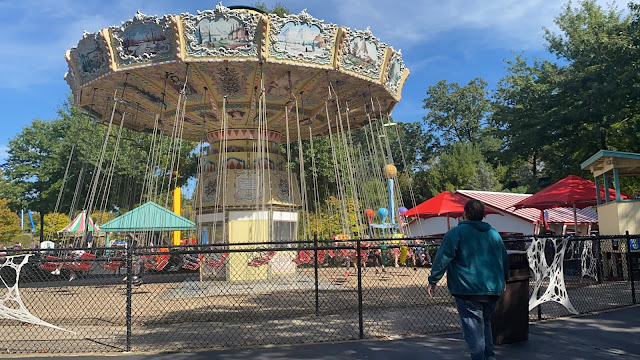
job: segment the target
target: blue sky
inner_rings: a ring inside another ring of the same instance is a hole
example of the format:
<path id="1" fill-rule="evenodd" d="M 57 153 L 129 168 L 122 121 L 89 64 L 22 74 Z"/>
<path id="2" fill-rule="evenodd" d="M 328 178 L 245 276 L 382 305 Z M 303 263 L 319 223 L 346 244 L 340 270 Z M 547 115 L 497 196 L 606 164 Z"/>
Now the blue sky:
<path id="1" fill-rule="evenodd" d="M 372 32 L 384 42 L 402 51 L 404 61 L 411 74 L 404 87 L 402 101 L 395 107 L 393 118 L 402 121 L 419 121 L 427 112 L 421 107 L 427 88 L 442 79 L 463 85 L 476 77 L 482 77 L 492 89 L 505 73 L 503 59 L 512 57 L 511 51 L 522 52 L 528 57 L 551 57 L 544 49 L 543 27 L 554 29 L 553 19 L 560 13 L 564 0 L 499 0 L 485 1 L 463 0 L 435 1 L 331 0 L 311 1 L 281 0 L 280 2 L 296 14 L 305 8 L 309 14 L 326 22 L 361 30 L 370 27 Z M 131 19 L 137 10 L 148 15 L 178 14 L 214 8 L 217 2 L 200 0 L 116 0 L 108 1 L 82 0 L 0 0 L 0 46 L 2 53 L 0 60 L 0 98 L 3 106 L 0 115 L 0 164 L 5 160 L 7 143 L 35 118 L 54 119 L 58 108 L 70 92 L 63 77 L 67 67 L 63 54 L 80 40 L 84 29 L 91 32 Z M 223 2 L 226 6 L 242 4 L 252 5 L 251 1 Z M 277 1 L 264 1 L 269 6 Z M 598 1 L 604 7 L 607 1 Z"/>

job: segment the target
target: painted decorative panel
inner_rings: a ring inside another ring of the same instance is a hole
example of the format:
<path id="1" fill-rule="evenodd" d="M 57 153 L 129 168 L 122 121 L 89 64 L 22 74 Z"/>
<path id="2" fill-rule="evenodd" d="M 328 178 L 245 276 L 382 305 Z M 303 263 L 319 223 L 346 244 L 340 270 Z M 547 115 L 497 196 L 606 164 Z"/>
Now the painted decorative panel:
<path id="1" fill-rule="evenodd" d="M 274 168 L 274 161 L 268 158 L 264 157 L 263 158 L 257 159 L 253 161 L 253 168 L 256 169 L 269 169 L 273 170 Z"/>
<path id="2" fill-rule="evenodd" d="M 165 16 L 159 20 L 156 16 L 148 16 L 137 12 L 133 19 L 123 23 L 121 27 L 114 27 L 111 32 L 116 52 L 116 58 L 120 66 L 125 66 L 161 60 L 166 60 L 175 58 L 175 34 L 170 16 Z"/>
<path id="3" fill-rule="evenodd" d="M 400 51 L 396 51 L 393 55 L 390 60 L 386 76 L 385 86 L 394 94 L 398 93 L 399 88 L 405 68 L 404 64 L 402 60 L 402 55 Z"/>
<path id="4" fill-rule="evenodd" d="M 217 182 L 215 177 L 206 177 L 203 187 L 203 202 L 208 204 L 215 203 L 216 199 L 218 196 L 218 187 Z"/>
<path id="5" fill-rule="evenodd" d="M 237 202 L 256 201 L 261 201 L 263 198 L 263 187 L 258 185 L 259 174 L 252 170 L 237 170 L 235 173 L 235 178 L 234 185 L 235 183 L 234 200 Z"/>
<path id="6" fill-rule="evenodd" d="M 286 173 L 282 173 L 280 174 L 276 174 L 275 178 L 276 182 L 275 187 L 276 185 L 276 200 L 283 202 L 290 202 L 292 201 L 290 193 L 290 185 L 289 180 Z M 281 169 L 277 169 L 281 171 Z"/>
<path id="7" fill-rule="evenodd" d="M 303 10 L 299 15 L 289 15 L 283 18 L 275 15 L 270 15 L 269 20 L 271 28 L 269 33 L 270 45 L 270 57 L 278 59 L 313 63 L 323 65 L 331 65 L 332 55 L 332 50 L 335 44 L 335 37 L 337 30 L 337 26 L 332 24 L 326 24 L 322 21 L 314 18 Z"/>
<path id="8" fill-rule="evenodd" d="M 205 166 L 205 171 L 208 172 L 213 172 L 217 171 L 216 165 L 214 161 L 208 160 Z"/>
<path id="9" fill-rule="evenodd" d="M 226 161 L 226 167 L 229 169 L 244 169 L 245 167 L 245 160 L 235 157 L 228 157 Z"/>
<path id="10" fill-rule="evenodd" d="M 258 13 L 235 11 L 230 9 L 219 3 L 214 10 L 199 11 L 197 15 L 185 14 L 181 16 L 183 24 L 187 55 L 197 57 L 252 57 L 257 56 L 256 32 L 259 17 Z"/>
<path id="11" fill-rule="evenodd" d="M 387 48 L 386 44 L 380 42 L 371 32 L 369 28 L 364 31 L 355 30 L 353 31 L 347 30 L 345 33 L 340 61 L 341 68 L 377 80 L 380 78 L 380 74 L 385 52 Z"/>
<path id="12" fill-rule="evenodd" d="M 242 62 L 232 64 L 222 63 L 217 66 L 208 66 L 204 64 L 199 65 L 199 70 L 208 76 L 212 81 L 216 93 L 226 97 L 231 100 L 247 97 L 251 83 L 249 80 L 250 75 L 255 71 L 256 67 L 255 63 L 251 62 Z"/>
<path id="13" fill-rule="evenodd" d="M 81 83 L 85 83 L 102 75 L 109 71 L 109 55 L 106 42 L 102 35 L 98 33 L 89 33 L 84 30 L 83 37 L 79 42 L 76 48 L 71 50 L 71 55 L 77 71 Z"/>

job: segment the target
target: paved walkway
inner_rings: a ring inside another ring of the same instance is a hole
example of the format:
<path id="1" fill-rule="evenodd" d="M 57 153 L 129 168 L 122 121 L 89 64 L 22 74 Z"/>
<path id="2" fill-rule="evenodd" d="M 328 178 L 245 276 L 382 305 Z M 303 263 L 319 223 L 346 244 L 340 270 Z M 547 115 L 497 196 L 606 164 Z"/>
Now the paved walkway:
<path id="1" fill-rule="evenodd" d="M 573 359 L 579 360 L 602 359 L 640 359 L 640 305 L 598 314 L 550 321 L 530 326 L 530 334 L 529 341 L 520 343 L 500 346 L 496 349 L 498 359 L 520 360 Z M 291 360 L 295 359 L 340 360 L 365 359 L 369 360 L 404 359 L 468 359 L 466 344 L 456 334 L 409 339 L 386 340 L 271 347 L 218 351 L 208 351 L 188 353 L 158 354 L 131 354 L 100 356 L 63 356 L 67 358 L 82 360 L 88 359 L 109 360 L 119 359 L 128 360 L 202 360 L 206 359 L 239 360 L 257 359 L 262 360 Z M 32 359 L 52 359 L 48 357 L 28 357 Z"/>

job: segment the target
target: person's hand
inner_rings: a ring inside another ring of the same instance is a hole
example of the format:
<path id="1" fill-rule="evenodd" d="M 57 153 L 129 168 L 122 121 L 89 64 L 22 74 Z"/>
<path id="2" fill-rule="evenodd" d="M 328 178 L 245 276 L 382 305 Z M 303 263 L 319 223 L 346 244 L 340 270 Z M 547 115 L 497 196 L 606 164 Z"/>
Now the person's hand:
<path id="1" fill-rule="evenodd" d="M 433 298 L 433 293 L 434 293 L 437 286 L 437 284 L 429 284 L 427 288 L 427 290 L 429 298 Z"/>

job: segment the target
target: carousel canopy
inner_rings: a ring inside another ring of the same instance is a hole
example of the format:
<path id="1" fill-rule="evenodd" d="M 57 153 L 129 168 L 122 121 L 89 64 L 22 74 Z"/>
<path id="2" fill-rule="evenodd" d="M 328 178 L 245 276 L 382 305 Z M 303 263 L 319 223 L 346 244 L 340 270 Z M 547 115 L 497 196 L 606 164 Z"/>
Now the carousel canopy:
<path id="1" fill-rule="evenodd" d="M 149 231 L 164 231 L 191 230 L 195 229 L 195 223 L 174 213 L 167 209 L 155 203 L 150 201 L 102 225 L 101 229 L 105 232 Z"/>
<path id="2" fill-rule="evenodd" d="M 86 216 L 86 211 L 82 211 L 79 215 L 64 228 L 57 233 L 63 235 L 82 235 L 85 233 L 85 229 L 89 232 L 96 234 L 100 232 L 101 230 L 93 221 L 91 218 Z M 88 218 L 88 224 L 86 223 Z"/>
<path id="3" fill-rule="evenodd" d="M 229 7 L 218 4 L 213 10 L 199 11 L 197 15 L 186 13 L 180 15 L 148 16 L 138 13 L 130 20 L 95 33 L 86 33 L 76 46 L 65 53 L 69 68 L 65 78 L 71 87 L 76 104 L 87 110 L 95 118 L 108 124 L 115 96 L 125 105 L 113 110 L 123 118 L 125 127 L 139 131 L 153 131 L 157 115 L 162 108 L 162 116 L 169 119 L 178 112 L 184 113 L 184 130 L 181 135 L 183 139 L 198 141 L 206 134 L 219 137 L 225 118 L 229 129 L 255 129 L 256 120 L 265 111 L 270 130 L 283 135 L 289 127 L 292 140 L 341 130 L 326 116 L 338 112 L 348 119 L 348 129 L 358 128 L 389 114 L 400 99 L 403 85 L 410 72 L 404 66 L 401 53 L 381 41 L 368 30 L 353 30 L 316 19 L 303 11 L 299 14 L 282 17 L 263 13 L 253 8 Z M 295 132 L 297 121 L 286 121 L 286 113 L 299 113 L 301 125 L 308 126 L 311 131 Z M 166 133 L 171 133 L 171 121 L 160 120 L 158 127 Z M 257 109 L 258 100 L 263 96 L 266 104 L 263 109 Z M 336 104 L 336 98 L 349 103 Z M 123 117 L 125 112 L 136 116 Z"/>

